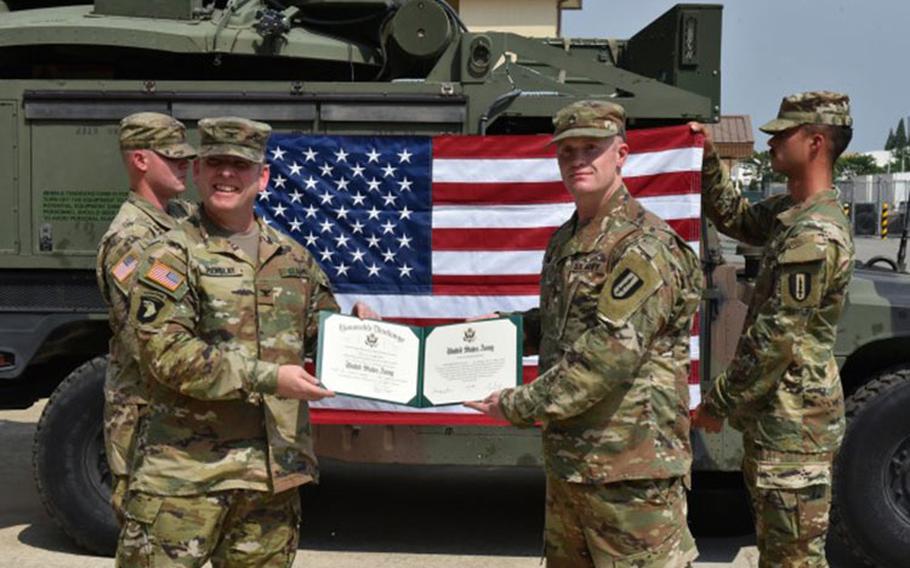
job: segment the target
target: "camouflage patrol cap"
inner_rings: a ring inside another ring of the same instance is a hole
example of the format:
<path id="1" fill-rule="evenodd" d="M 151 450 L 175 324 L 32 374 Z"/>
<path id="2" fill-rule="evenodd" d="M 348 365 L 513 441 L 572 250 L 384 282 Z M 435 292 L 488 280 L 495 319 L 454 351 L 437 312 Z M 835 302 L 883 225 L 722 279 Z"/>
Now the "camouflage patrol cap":
<path id="1" fill-rule="evenodd" d="M 119 127 L 119 142 L 121 150 L 127 150 L 148 149 L 168 158 L 178 159 L 195 157 L 197 153 L 194 147 L 187 143 L 185 126 L 179 121 L 169 115 L 153 112 L 141 112 L 129 115 L 121 120 Z"/>
<path id="2" fill-rule="evenodd" d="M 850 114 L 849 97 L 844 94 L 827 91 L 810 91 L 784 97 L 781 103 L 777 118 L 772 120 L 760 127 L 761 131 L 772 135 L 803 124 L 813 124 L 851 127 L 853 122 Z"/>
<path id="3" fill-rule="evenodd" d="M 253 162 L 263 162 L 267 140 L 271 132 L 271 127 L 267 124 L 239 117 L 218 117 L 216 118 L 205 118 L 199 121 L 198 125 L 201 137 L 200 148 L 200 157 L 214 156 L 218 155 L 238 157 Z"/>
<path id="4" fill-rule="evenodd" d="M 623 107 L 617 104 L 605 101 L 593 100 L 583 100 L 568 105 L 557 112 L 553 120 L 555 129 L 551 144 L 567 138 L 582 137 L 605 138 L 625 133 L 625 113 Z"/>

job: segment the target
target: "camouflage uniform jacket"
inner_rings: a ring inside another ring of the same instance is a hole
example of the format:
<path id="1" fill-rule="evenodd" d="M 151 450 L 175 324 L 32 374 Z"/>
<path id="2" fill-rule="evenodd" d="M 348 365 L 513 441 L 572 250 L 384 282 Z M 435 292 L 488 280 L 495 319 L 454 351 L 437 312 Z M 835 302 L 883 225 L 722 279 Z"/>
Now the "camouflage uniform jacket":
<path id="1" fill-rule="evenodd" d="M 109 347 L 110 358 L 105 383 L 105 447 L 112 474 L 126 477 L 137 427 L 138 408 L 146 403 L 147 397 L 146 389 L 140 379 L 136 338 L 128 324 L 129 294 L 142 253 L 151 240 L 173 228 L 179 219 L 187 217 L 196 207 L 192 204 L 176 200 L 169 202 L 167 211 L 162 211 L 131 191 L 99 243 L 96 267 L 96 277 L 101 293 L 109 307 L 109 321 L 112 334 Z"/>
<path id="2" fill-rule="evenodd" d="M 837 199 L 836 189 L 819 192 L 803 203 L 796 204 L 789 195 L 778 195 L 751 206 L 731 184 L 727 172 L 713 153 L 705 156 L 703 171 L 703 209 L 721 232 L 753 245 L 765 247 L 741 338 L 730 367 L 718 377 L 705 399 L 705 411 L 718 417 L 730 417 L 731 423 L 764 450 L 798 453 L 830 453 L 839 447 L 845 427 L 843 394 L 833 350 L 838 322 L 853 269 L 854 249 L 849 223 Z"/>
<path id="3" fill-rule="evenodd" d="M 303 365 L 305 356 L 315 349 L 319 309 L 338 310 L 324 274 L 309 253 L 300 245 L 259 220 L 259 266 L 226 238 L 208 234 L 199 215 L 185 222 L 151 244 L 138 272 L 129 315 L 140 339 L 141 364 L 149 379 L 150 402 L 140 435 L 131 489 L 157 495 L 191 495 L 233 489 L 281 492 L 318 478 L 307 403 L 276 396 L 278 366 L 285 364 Z"/>
<path id="4" fill-rule="evenodd" d="M 663 221 L 646 210 L 621 186 L 589 223 L 579 227 L 576 214 L 553 234 L 543 261 L 540 308 L 526 313 L 526 354 L 538 351 L 541 374 L 535 382 L 502 392 L 501 407 L 508 420 L 517 425 L 531 425 L 536 419 L 543 422 L 544 459 L 549 472 L 558 478 L 577 483 L 606 483 L 624 480 L 669 478 L 687 475 L 692 461 L 689 436 L 688 381 L 690 365 L 690 335 L 693 317 L 700 301 L 703 279 L 697 257 Z"/>

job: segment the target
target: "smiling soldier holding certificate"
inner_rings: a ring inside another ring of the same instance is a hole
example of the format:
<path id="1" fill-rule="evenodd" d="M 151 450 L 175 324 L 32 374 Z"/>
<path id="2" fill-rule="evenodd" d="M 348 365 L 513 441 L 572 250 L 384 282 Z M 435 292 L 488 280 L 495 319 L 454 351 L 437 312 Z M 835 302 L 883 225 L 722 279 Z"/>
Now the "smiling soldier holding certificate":
<path id="1" fill-rule="evenodd" d="M 622 182 L 621 169 L 629 150 L 624 139 L 624 109 L 610 102 L 582 101 L 563 108 L 554 118 L 558 162 L 563 181 L 575 200 L 576 214 L 552 235 L 543 263 L 540 307 L 525 314 L 525 354 L 539 353 L 540 378 L 529 384 L 496 392 L 468 406 L 523 427 L 542 421 L 547 484 L 546 555 L 549 568 L 599 566 L 688 567 L 698 554 L 687 526 L 684 484 L 691 466 L 688 407 L 689 335 L 703 284 L 698 258 L 668 226 L 633 199 Z"/>

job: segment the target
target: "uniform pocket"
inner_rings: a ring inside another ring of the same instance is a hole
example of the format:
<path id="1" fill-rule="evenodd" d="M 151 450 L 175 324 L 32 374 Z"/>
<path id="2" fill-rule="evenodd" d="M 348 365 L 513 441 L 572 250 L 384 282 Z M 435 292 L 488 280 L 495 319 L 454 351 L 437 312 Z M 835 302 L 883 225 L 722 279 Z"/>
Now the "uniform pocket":
<path id="1" fill-rule="evenodd" d="M 124 513 L 127 518 L 146 525 L 152 525 L 157 517 L 164 501 L 164 497 L 157 496 L 134 492 L 129 495 L 125 504 Z"/>
<path id="2" fill-rule="evenodd" d="M 790 463 L 768 462 L 758 461 L 756 475 L 756 487 L 763 489 L 796 490 L 818 485 L 831 485 L 831 465 L 827 462 Z"/>

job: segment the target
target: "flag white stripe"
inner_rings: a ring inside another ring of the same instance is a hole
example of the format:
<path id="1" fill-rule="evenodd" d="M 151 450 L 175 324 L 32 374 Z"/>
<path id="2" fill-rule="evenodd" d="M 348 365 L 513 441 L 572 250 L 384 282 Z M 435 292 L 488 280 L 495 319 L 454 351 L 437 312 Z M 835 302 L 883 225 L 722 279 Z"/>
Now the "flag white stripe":
<path id="1" fill-rule="evenodd" d="M 544 250 L 534 250 L 532 251 L 433 251 L 432 256 L 433 267 L 432 271 L 434 275 L 536 275 L 541 273 Z"/>
<path id="2" fill-rule="evenodd" d="M 437 183 L 541 183 L 562 181 L 556 158 L 446 159 L 438 159 L 433 160 L 432 182 Z M 622 170 L 623 177 L 633 177 L 690 171 L 700 171 L 703 151 L 701 148 L 679 148 L 660 151 L 630 154 Z"/>
<path id="3" fill-rule="evenodd" d="M 630 153 L 622 169 L 622 177 L 633 177 L 690 171 L 701 171 L 703 155 L 703 148 L 683 148 L 643 153 Z"/>
<path id="4" fill-rule="evenodd" d="M 432 229 L 463 229 L 508 228 L 514 229 L 548 227 L 558 227 L 570 218 L 575 208 L 574 202 L 562 203 L 523 205 L 437 205 L 432 208 Z"/>
<path id="5" fill-rule="evenodd" d="M 348 313 L 355 302 L 362 299 L 383 317 L 394 318 L 462 318 L 490 313 L 496 311 L 524 311 L 537 306 L 539 299 L 537 295 L 489 296 L 413 295 L 377 294 L 376 295 L 337 293 L 335 297 L 343 312 Z"/>
<path id="6" fill-rule="evenodd" d="M 456 319 L 491 313 L 495 311 L 525 311 L 538 306 L 539 297 L 535 295 L 517 296 L 455 296 L 439 295 L 435 296 L 413 295 L 372 295 L 336 294 L 335 296 L 343 312 L 348 313 L 355 302 L 361 299 L 385 318 L 451 318 Z M 700 359 L 698 335 L 690 337 L 690 351 L 692 359 Z"/>
<path id="7" fill-rule="evenodd" d="M 701 402 L 701 388 L 699 384 L 689 384 L 689 394 L 690 398 L 689 405 L 690 410 L 694 410 Z"/>
<path id="8" fill-rule="evenodd" d="M 437 205 L 432 208 L 432 229 L 530 228 L 543 227 L 558 227 L 570 218 L 575 208 L 574 202 L 562 203 L 526 205 Z M 636 199 L 642 206 L 667 221 L 695 218 L 699 218 L 701 213 L 701 198 L 699 194 L 678 194 L 674 195 L 641 197 Z"/>
<path id="9" fill-rule="evenodd" d="M 494 295 L 488 296 L 476 295 L 432 295 L 359 294 L 339 293 L 334 295 L 344 313 L 349 313 L 355 302 L 361 300 L 367 303 L 383 317 L 392 318 L 450 318 L 457 319 L 491 313 L 495 311 L 525 311 L 538 306 L 539 295 Z"/>
<path id="10" fill-rule="evenodd" d="M 545 249 L 528 251 L 433 251 L 432 256 L 433 267 L 432 271 L 434 275 L 533 275 L 540 274 Z M 699 241 L 688 243 L 697 256 L 699 253 Z"/>

